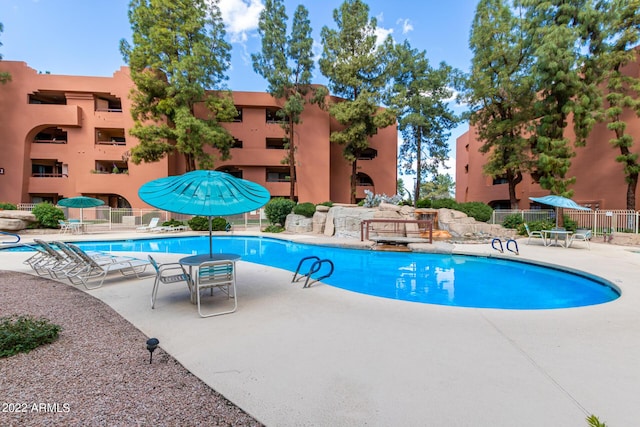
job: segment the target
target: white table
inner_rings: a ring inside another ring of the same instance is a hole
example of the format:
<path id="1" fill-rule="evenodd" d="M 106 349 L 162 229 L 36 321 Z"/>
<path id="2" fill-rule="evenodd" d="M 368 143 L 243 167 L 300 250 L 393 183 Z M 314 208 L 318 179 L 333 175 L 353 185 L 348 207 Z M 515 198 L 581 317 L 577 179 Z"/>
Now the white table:
<path id="1" fill-rule="evenodd" d="M 182 258 L 178 261 L 189 278 L 188 283 L 191 295 L 191 302 L 195 304 L 196 302 L 196 288 L 193 273 L 193 267 L 198 267 L 201 263 L 209 261 L 233 261 L 235 270 L 235 262 L 241 258 L 241 255 L 230 253 L 216 253 L 211 255 L 207 254 L 193 255 Z M 188 273 L 184 268 L 188 266 Z"/>
<path id="2" fill-rule="evenodd" d="M 573 232 L 565 230 L 541 230 L 543 238 L 543 242 L 545 246 L 552 246 L 550 245 L 561 246 L 567 248 L 570 242 L 570 237 Z"/>

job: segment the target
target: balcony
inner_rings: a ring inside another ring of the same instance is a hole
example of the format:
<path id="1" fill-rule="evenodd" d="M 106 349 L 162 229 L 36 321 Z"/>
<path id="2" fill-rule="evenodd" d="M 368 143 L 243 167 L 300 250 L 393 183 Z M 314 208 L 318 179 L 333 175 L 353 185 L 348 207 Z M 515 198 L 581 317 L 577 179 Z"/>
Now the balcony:
<path id="1" fill-rule="evenodd" d="M 98 145 L 124 146 L 126 145 L 125 130 L 122 128 L 96 128 L 96 135 L 95 144 Z"/>

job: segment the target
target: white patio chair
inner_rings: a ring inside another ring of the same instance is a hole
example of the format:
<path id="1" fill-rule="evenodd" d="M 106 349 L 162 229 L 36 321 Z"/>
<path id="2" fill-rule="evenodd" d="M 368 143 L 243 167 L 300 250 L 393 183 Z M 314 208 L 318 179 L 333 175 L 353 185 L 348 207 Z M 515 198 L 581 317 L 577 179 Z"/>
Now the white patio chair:
<path id="1" fill-rule="evenodd" d="M 68 221 L 60 220 L 58 220 L 58 221 L 60 228 L 60 234 L 65 234 L 69 231 L 73 231 L 73 229 L 71 225 Z"/>
<path id="2" fill-rule="evenodd" d="M 168 263 L 158 264 L 156 260 L 150 255 L 147 256 L 149 260 L 156 272 L 156 276 L 152 290 L 151 303 L 151 308 L 154 309 L 158 290 L 160 283 L 167 284 L 171 284 L 185 282 L 191 291 L 191 284 L 189 275 L 185 272 L 179 263 Z"/>
<path id="3" fill-rule="evenodd" d="M 541 231 L 531 231 L 527 223 L 523 223 L 528 236 L 527 245 L 530 243 L 532 237 L 537 238 L 541 238 L 544 245 L 545 244 L 544 237 Z"/>
<path id="4" fill-rule="evenodd" d="M 571 247 L 574 241 L 581 241 L 585 242 L 588 249 L 590 250 L 590 241 L 592 237 L 592 233 L 591 230 L 585 229 L 577 229 L 572 235 L 569 242 L 569 247 Z"/>
<path id="5" fill-rule="evenodd" d="M 225 260 L 223 261 L 208 261 L 200 264 L 197 272 L 196 279 L 195 288 L 198 312 L 201 317 L 208 317 L 232 313 L 237 310 L 235 263 L 232 261 Z M 229 299 L 233 299 L 233 307 L 229 309 L 203 314 L 201 307 L 201 290 L 210 289 L 212 297 L 214 294 L 214 289 L 220 290 Z"/>

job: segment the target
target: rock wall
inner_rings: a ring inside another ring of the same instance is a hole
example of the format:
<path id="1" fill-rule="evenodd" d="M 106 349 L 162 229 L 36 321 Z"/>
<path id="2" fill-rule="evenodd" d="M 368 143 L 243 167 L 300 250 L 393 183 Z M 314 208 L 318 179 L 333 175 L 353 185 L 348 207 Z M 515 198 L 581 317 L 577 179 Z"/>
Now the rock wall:
<path id="1" fill-rule="evenodd" d="M 30 211 L 8 210 L 0 210 L 0 230 L 5 231 L 19 231 L 27 228 L 29 224 L 37 222 L 36 217 Z"/>

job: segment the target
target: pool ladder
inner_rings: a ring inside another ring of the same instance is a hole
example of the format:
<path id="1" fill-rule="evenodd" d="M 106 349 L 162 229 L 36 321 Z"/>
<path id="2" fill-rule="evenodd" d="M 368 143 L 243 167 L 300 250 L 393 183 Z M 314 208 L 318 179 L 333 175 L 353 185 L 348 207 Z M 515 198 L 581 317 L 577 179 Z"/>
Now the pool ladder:
<path id="1" fill-rule="evenodd" d="M 506 250 L 507 250 L 517 255 L 519 255 L 519 251 L 517 241 L 513 239 L 508 239 L 506 242 Z M 492 248 L 500 252 L 500 253 L 504 253 L 504 249 L 501 238 L 494 238 L 491 244 Z M 509 244 L 513 242 L 515 246 L 515 250 L 510 248 Z M 499 247 L 496 247 L 496 242 L 499 243 Z"/>
<path id="2" fill-rule="evenodd" d="M 298 281 L 304 277 L 307 277 L 303 288 L 308 288 L 314 283 L 323 279 L 330 277 L 334 270 L 334 265 L 332 261 L 328 259 L 321 259 L 316 256 L 309 256 L 301 259 L 295 272 L 293 277 L 292 282 L 293 283 Z M 319 272 L 323 264 L 328 264 L 329 268 L 329 272 L 314 279 L 310 278 L 312 274 Z M 315 260 L 311 265 L 307 273 L 299 276 L 298 275 L 303 264 L 306 260 Z M 310 284 L 310 279 L 314 280 Z"/>
<path id="3" fill-rule="evenodd" d="M 12 236 L 16 238 L 16 240 L 14 241 L 3 241 L 0 243 L 5 244 L 14 244 L 20 242 L 21 239 L 19 235 L 18 234 L 1 231 L 0 230 L 0 234 Z"/>

